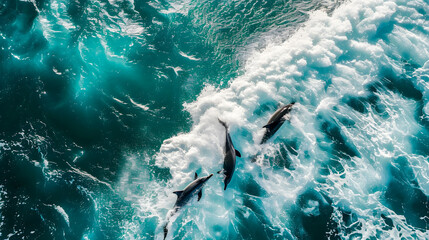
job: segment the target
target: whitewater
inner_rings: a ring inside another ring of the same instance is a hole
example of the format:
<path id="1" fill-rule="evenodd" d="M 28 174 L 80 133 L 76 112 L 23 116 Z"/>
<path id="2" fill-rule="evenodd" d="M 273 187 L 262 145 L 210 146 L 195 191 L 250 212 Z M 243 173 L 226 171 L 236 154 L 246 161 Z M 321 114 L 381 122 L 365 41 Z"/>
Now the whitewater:
<path id="1" fill-rule="evenodd" d="M 117 21 L 112 17 L 101 23 L 102 32 L 114 35 L 117 26 L 125 36 L 117 36 L 125 43 L 118 43 L 100 33 L 99 38 L 66 50 L 89 64 L 79 69 L 69 93 L 79 106 L 70 110 L 82 115 L 83 120 L 71 120 L 69 134 L 61 123 L 58 128 L 70 135 L 72 140 L 65 137 L 42 137 L 34 128 L 50 133 L 45 124 L 30 123 L 30 130 L 19 130 L 12 140 L 7 140 L 8 131 L 2 130 L 0 143 L 1 168 L 19 169 L 23 164 L 11 164 L 10 155 L 17 152 L 14 148 L 34 148 L 23 159 L 41 173 L 34 178 L 43 183 L 36 187 L 47 192 L 32 208 L 50 228 L 51 239 L 163 239 L 163 226 L 177 198 L 173 191 L 183 190 L 194 178 L 195 171 L 200 176 L 214 175 L 204 186 L 201 201 L 194 200 L 172 219 L 168 239 L 429 239 L 429 2 L 425 0 L 349 0 L 332 7 L 309 9 L 305 22 L 291 27 L 276 21 L 275 28 L 268 24 L 257 34 L 242 31 L 252 36 L 248 43 L 240 38 L 231 42 L 243 45 L 237 49 L 229 48 L 229 42 L 214 34 L 219 30 L 215 24 L 207 25 L 213 12 L 192 10 L 198 3 L 183 1 L 173 2 L 162 14 L 175 16 L 192 13 L 207 42 L 215 44 L 213 62 L 207 61 L 205 50 L 199 55 L 176 49 L 175 55 L 167 60 L 155 59 L 155 63 L 135 57 L 140 51 L 129 53 L 139 42 L 149 49 L 143 53 L 168 55 L 168 48 L 147 44 L 148 39 L 156 36 L 129 12 L 120 12 L 122 26 L 108 23 Z M 0 183 L 0 239 L 33 239 L 29 222 L 18 220 L 23 225 L 14 225 L 13 221 L 22 217 L 22 213 L 9 206 L 16 192 L 7 189 L 15 187 L 11 182 L 27 177 L 20 175 L 12 180 L 2 176 Z M 218 118 L 227 123 L 235 147 L 241 154 L 228 189 L 224 192 L 222 175 L 216 174 L 222 168 L 225 131 Z M 60 31 L 48 24 L 52 16 L 42 15 L 37 26 L 43 28 L 45 39 L 56 39 L 55 49 L 67 44 L 76 29 L 66 16 Z M 278 107 L 296 101 L 288 120 L 266 144 L 259 144 L 264 132 L 263 127 Z M 184 92 L 176 95 L 181 87 L 165 80 L 160 83 L 168 90 L 158 90 L 154 81 L 144 87 L 136 87 L 132 74 L 150 75 L 152 71 L 160 74 L 159 79 L 183 78 Z M 91 146 L 93 139 L 103 135 L 96 131 L 123 126 L 127 129 L 107 134 L 120 140 L 105 145 L 97 143 Z M 128 116 L 140 117 L 149 122 L 142 137 L 135 137 L 131 134 L 141 123 Z M 87 89 L 103 89 L 98 96 L 108 96 L 101 114 L 93 114 L 92 109 L 97 109 L 96 91 Z M 110 170 L 101 163 L 111 153 L 124 165 Z M 144 150 L 129 146 L 115 148 L 129 137 L 143 142 Z M 65 190 L 50 191 L 65 186 L 70 198 L 80 199 L 78 208 L 70 201 L 55 197 Z M 129 85 L 112 82 L 125 71 L 129 71 Z M 43 68 L 43 61 L 38 54 L 24 57 L 34 60 L 36 68 Z M 52 108 L 65 110 L 69 100 L 60 99 Z M 119 119 L 118 123 L 91 121 L 93 117 Z M 65 141 L 64 148 L 49 150 L 54 141 Z M 126 64 L 142 61 L 150 67 L 141 69 Z M 102 159 L 91 163 L 83 163 L 87 154 Z M 62 1 L 56 1 L 57 15 L 64 14 Z M 59 161 L 55 151 L 62 151 L 69 160 Z M 69 75 L 68 70 L 56 68 L 56 75 Z M 155 8 L 166 3 L 155 1 L 147 9 Z M 91 135 L 80 142 L 76 140 L 81 134 Z M 138 109 L 138 114 L 124 109 L 128 106 Z M 161 26 L 166 23 L 162 19 L 151 23 Z M 13 61 L 22 61 L 22 56 L 12 55 Z M 182 74 L 194 68 L 199 69 L 189 74 Z M 214 67 L 210 71 L 198 64 Z M 71 115 L 53 118 L 65 120 Z M 79 64 L 71 61 L 72 70 Z M 192 50 L 191 43 L 182 48 Z M 174 98 L 173 104 L 163 98 Z M 23 199 L 29 202 L 34 194 Z M 77 121 L 90 122 L 86 126 Z"/>

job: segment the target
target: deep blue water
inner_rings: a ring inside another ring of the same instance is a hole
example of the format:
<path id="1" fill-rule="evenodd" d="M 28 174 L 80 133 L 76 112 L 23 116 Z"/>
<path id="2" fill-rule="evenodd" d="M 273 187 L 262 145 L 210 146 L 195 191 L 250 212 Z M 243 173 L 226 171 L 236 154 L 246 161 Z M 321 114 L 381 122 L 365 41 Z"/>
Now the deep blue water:
<path id="1" fill-rule="evenodd" d="M 429 211 L 429 2 L 422 0 L 235 1 L 49 0 L 0 0 L 0 239 L 163 239 L 162 227 L 176 199 L 173 191 L 181 190 L 194 179 L 194 171 L 203 176 L 219 171 L 222 166 L 225 135 L 218 118 L 227 122 L 235 147 L 241 152 L 232 181 L 225 192 L 221 175 L 213 176 L 204 188 L 201 202 L 195 200 L 172 219 L 168 239 L 429 239 Z M 297 102 L 288 120 L 266 144 L 259 145 L 264 126 L 278 105 Z"/>

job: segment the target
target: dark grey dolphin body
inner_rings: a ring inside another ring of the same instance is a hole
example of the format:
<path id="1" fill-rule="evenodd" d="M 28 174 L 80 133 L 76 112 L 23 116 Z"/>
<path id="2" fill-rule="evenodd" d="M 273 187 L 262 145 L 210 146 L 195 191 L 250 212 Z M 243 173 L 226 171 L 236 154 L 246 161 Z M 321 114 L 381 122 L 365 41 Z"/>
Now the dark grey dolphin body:
<path id="1" fill-rule="evenodd" d="M 225 122 L 222 121 L 218 119 L 219 121 L 225 128 L 226 137 L 224 149 L 224 160 L 223 169 L 217 173 L 223 173 L 225 176 L 224 181 L 225 185 L 224 186 L 224 190 L 226 190 L 227 186 L 231 180 L 232 177 L 235 170 L 236 160 L 236 156 L 241 157 L 241 155 L 239 151 L 234 148 L 230 135 L 228 131 L 228 127 Z"/>
<path id="2" fill-rule="evenodd" d="M 165 239 L 168 233 L 168 229 L 167 227 L 169 223 L 169 219 L 191 200 L 195 195 L 198 195 L 198 201 L 201 199 L 202 195 L 202 189 L 204 185 L 213 175 L 214 174 L 210 174 L 209 176 L 198 178 L 197 172 L 196 174 L 195 172 L 195 177 L 193 182 L 192 182 L 181 191 L 177 191 L 173 192 L 177 195 L 177 199 L 174 206 L 173 211 L 169 217 L 167 218 L 167 222 L 164 227 L 164 239 Z"/>
<path id="3" fill-rule="evenodd" d="M 280 108 L 272 115 L 268 122 L 263 128 L 267 128 L 266 129 L 260 144 L 263 144 L 278 131 L 278 129 L 282 126 L 286 119 L 283 117 L 291 111 L 293 106 L 296 102 L 293 102 Z"/>

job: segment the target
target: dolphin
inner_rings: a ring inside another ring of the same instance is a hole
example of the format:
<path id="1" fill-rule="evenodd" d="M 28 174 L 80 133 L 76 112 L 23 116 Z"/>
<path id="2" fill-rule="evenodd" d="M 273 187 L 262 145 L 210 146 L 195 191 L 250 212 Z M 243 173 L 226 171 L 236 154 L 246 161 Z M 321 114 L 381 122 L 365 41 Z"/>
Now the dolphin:
<path id="1" fill-rule="evenodd" d="M 204 185 L 213 175 L 213 174 L 208 175 L 210 176 L 202 177 L 198 178 L 198 174 L 196 172 L 195 174 L 194 181 L 193 181 L 181 191 L 178 191 L 172 192 L 177 195 L 177 199 L 173 208 L 172 212 L 168 218 L 167 219 L 167 223 L 165 224 L 163 229 L 164 233 L 164 240 L 166 239 L 168 233 L 168 229 L 169 219 L 183 207 L 196 195 L 198 195 L 198 200 L 199 202 L 202 196 L 202 189 Z"/>
<path id="2" fill-rule="evenodd" d="M 285 115 L 289 113 L 292 109 L 292 108 L 295 103 L 296 102 L 293 102 L 280 108 L 272 115 L 267 124 L 262 127 L 266 129 L 261 141 L 260 144 L 264 144 L 268 139 L 274 135 L 283 124 L 285 121 Z"/>
<path id="3" fill-rule="evenodd" d="M 225 175 L 224 182 L 224 190 L 226 190 L 227 186 L 231 180 L 233 174 L 235 170 L 236 160 L 236 156 L 241 157 L 241 153 L 237 150 L 234 147 L 229 133 L 227 124 L 219 119 L 218 120 L 225 128 L 226 137 L 224 149 L 224 160 L 223 169 L 217 173 L 222 173 Z"/>

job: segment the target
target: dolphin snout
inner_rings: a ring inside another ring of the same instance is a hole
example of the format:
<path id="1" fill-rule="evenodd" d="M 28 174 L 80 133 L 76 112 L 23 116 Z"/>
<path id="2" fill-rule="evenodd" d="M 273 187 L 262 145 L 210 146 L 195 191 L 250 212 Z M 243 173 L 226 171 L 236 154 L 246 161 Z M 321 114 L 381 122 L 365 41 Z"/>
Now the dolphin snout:
<path id="1" fill-rule="evenodd" d="M 213 175 L 214 174 L 210 174 L 207 178 L 207 180 L 211 178 Z"/>

